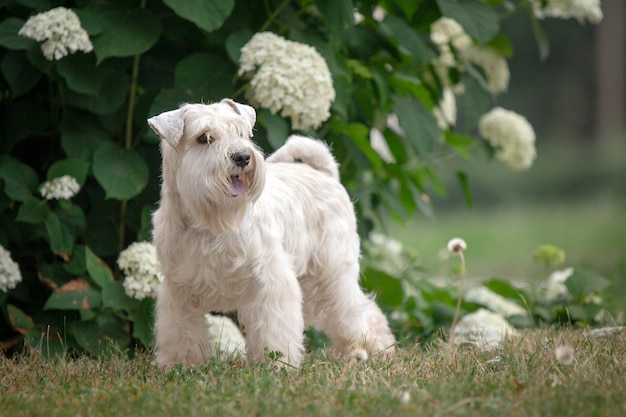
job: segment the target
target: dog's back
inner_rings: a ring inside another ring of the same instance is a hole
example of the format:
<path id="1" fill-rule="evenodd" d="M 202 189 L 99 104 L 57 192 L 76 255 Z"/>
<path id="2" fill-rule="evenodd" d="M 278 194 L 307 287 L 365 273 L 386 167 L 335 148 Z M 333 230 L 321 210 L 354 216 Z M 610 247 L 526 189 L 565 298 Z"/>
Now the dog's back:
<path id="1" fill-rule="evenodd" d="M 267 158 L 266 162 L 270 163 L 283 162 L 294 162 L 299 160 L 317 170 L 328 174 L 339 182 L 339 172 L 338 165 L 328 147 L 325 143 L 319 140 L 297 135 L 292 135 L 287 139 L 286 143 L 273 154 Z"/>

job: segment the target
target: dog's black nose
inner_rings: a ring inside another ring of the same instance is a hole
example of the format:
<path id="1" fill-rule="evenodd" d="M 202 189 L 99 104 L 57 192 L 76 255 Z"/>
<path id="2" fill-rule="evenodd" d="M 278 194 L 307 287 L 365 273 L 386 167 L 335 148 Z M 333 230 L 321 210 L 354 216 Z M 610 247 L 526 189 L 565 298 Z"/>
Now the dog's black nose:
<path id="1" fill-rule="evenodd" d="M 237 166 L 242 168 L 246 166 L 250 163 L 251 156 L 250 155 L 247 151 L 238 151 L 233 153 L 230 157 L 231 159 Z"/>

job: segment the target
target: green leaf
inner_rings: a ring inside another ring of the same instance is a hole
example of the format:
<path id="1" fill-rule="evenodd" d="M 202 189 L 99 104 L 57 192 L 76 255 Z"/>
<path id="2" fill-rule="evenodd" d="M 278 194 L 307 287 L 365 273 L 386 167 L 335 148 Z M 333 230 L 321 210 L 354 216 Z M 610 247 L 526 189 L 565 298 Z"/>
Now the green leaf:
<path id="1" fill-rule="evenodd" d="M 527 293 L 511 284 L 510 282 L 502 279 L 498 279 L 494 278 L 482 284 L 487 288 L 495 293 L 504 297 L 515 301 L 522 306 L 525 307 L 529 299 Z"/>
<path id="2" fill-rule="evenodd" d="M 24 20 L 13 17 L 9 17 L 0 23 L 0 46 L 1 46 L 10 50 L 28 50 L 37 43 L 34 40 L 18 35 L 19 31 L 26 22 Z"/>
<path id="3" fill-rule="evenodd" d="M 472 75 L 465 73 L 460 80 L 465 87 L 465 93 L 457 97 L 457 105 L 460 113 L 462 114 L 466 129 L 474 129 L 478 124 L 480 118 L 490 107 L 492 103 L 492 94 L 485 87 L 482 82 Z"/>
<path id="4" fill-rule="evenodd" d="M 101 303 L 101 298 L 98 291 L 90 287 L 74 291 L 67 291 L 53 292 L 47 300 L 43 307 L 43 311 L 50 310 L 73 310 L 77 311 L 81 309 L 91 309 L 98 308 Z"/>
<path id="5" fill-rule="evenodd" d="M 50 116 L 47 110 L 43 110 L 40 106 L 31 101 L 25 100 L 12 101 L 10 106 L 5 105 L 0 113 L 0 137 L 3 137 L 0 141 L 0 153 L 10 153 L 14 145 L 20 141 L 26 138 L 32 137 L 44 132 L 48 126 L 50 121 Z"/>
<path id="6" fill-rule="evenodd" d="M 456 21 L 464 28 L 465 32 L 479 43 L 484 44 L 491 40 L 499 31 L 499 18 L 496 11 L 479 0 L 437 0 L 437 3 L 443 15 Z"/>
<path id="7" fill-rule="evenodd" d="M 69 175 L 75 178 L 81 187 L 84 185 L 88 174 L 90 165 L 88 162 L 78 159 L 62 159 L 64 160 L 59 160 L 52 164 L 47 173 L 47 179 L 51 180 L 65 175 Z"/>
<path id="8" fill-rule="evenodd" d="M 63 264 L 63 269 L 69 273 L 75 276 L 82 276 L 86 274 L 85 246 L 83 245 L 76 245 L 69 261 Z"/>
<path id="9" fill-rule="evenodd" d="M 227 66 L 221 57 L 208 53 L 196 53 L 181 60 L 176 67 L 174 75 L 174 86 L 179 89 L 184 90 L 196 101 L 217 101 L 224 97 L 228 96 L 231 91 L 231 83 L 232 74 L 228 72 Z"/>
<path id="10" fill-rule="evenodd" d="M 32 224 L 43 224 L 50 211 L 49 207 L 46 200 L 33 198 L 29 199 L 22 204 L 19 209 L 16 217 L 16 221 Z"/>
<path id="11" fill-rule="evenodd" d="M 461 134 L 456 133 L 451 131 L 447 131 L 444 133 L 445 143 L 452 148 L 463 157 L 468 158 L 471 156 L 471 149 L 476 145 L 477 141 L 469 135 Z"/>
<path id="12" fill-rule="evenodd" d="M 100 355 L 108 352 L 111 348 L 120 349 L 125 349 L 130 343 L 130 336 L 128 326 L 124 321 L 111 314 L 102 314 L 92 321 L 77 321 L 72 324 L 71 330 L 79 346 L 95 355 Z"/>
<path id="13" fill-rule="evenodd" d="M 111 284 L 114 280 L 112 272 L 106 263 L 94 254 L 89 247 L 85 247 L 85 256 L 86 268 L 89 275 L 93 282 L 101 288 L 104 288 Z"/>
<path id="14" fill-rule="evenodd" d="M 115 64 L 112 60 L 96 66 L 96 58 L 91 54 L 72 54 L 59 61 L 56 66 L 59 73 L 65 80 L 69 88 L 78 93 L 94 96 L 96 96 L 101 92 L 105 79 L 110 75 L 115 73 Z"/>
<path id="15" fill-rule="evenodd" d="M 19 333 L 25 336 L 30 330 L 34 328 L 34 323 L 33 319 L 17 307 L 8 303 L 6 306 L 9 320 L 12 328 Z"/>
<path id="16" fill-rule="evenodd" d="M 37 190 L 38 180 L 37 175 L 34 170 L 27 165 L 9 156 L 4 155 L 0 155 L 0 179 L 4 181 L 4 190 L 7 196 L 13 200 L 24 202 L 30 199 Z"/>
<path id="17" fill-rule="evenodd" d="M 285 119 L 278 115 L 272 113 L 266 109 L 261 109 L 257 114 L 259 123 L 267 130 L 267 140 L 273 149 L 277 149 L 283 145 L 289 133 L 289 125 Z"/>
<path id="18" fill-rule="evenodd" d="M 378 270 L 372 269 L 368 269 L 364 272 L 364 276 L 362 282 L 363 287 L 369 291 L 376 293 L 376 301 L 383 306 L 391 309 L 401 307 L 404 297 L 404 293 L 401 281 L 399 279 Z"/>
<path id="19" fill-rule="evenodd" d="M 107 199 L 127 200 L 136 196 L 144 189 L 148 182 L 149 172 L 147 164 L 135 151 L 124 149 L 111 142 L 102 142 L 94 154 L 94 158 L 92 167 L 93 173 L 99 183 L 105 191 Z"/>
<path id="20" fill-rule="evenodd" d="M 0 69 L 4 78 L 11 89 L 12 97 L 15 98 L 21 96 L 31 90 L 38 82 L 42 75 L 40 71 L 29 62 L 24 53 L 8 51 L 5 55 L 0 64 Z"/>
<path id="21" fill-rule="evenodd" d="M 411 21 L 420 4 L 418 1 L 412 0 L 395 0 L 394 3 L 401 9 L 405 16 L 407 21 Z"/>
<path id="22" fill-rule="evenodd" d="M 513 56 L 513 46 L 509 38 L 502 34 L 499 33 L 491 39 L 486 45 L 494 50 L 499 54 L 505 57 L 509 58 Z"/>
<path id="23" fill-rule="evenodd" d="M 104 308 L 110 308 L 114 310 L 124 310 L 129 311 L 139 306 L 140 301 L 136 299 L 129 297 L 125 292 L 122 281 L 115 281 L 102 288 L 102 302 Z"/>
<path id="24" fill-rule="evenodd" d="M 205 31 L 210 32 L 219 28 L 231 14 L 234 8 L 235 0 L 213 0 L 209 1 L 201 0 L 163 0 L 164 3 L 173 10 L 181 17 L 192 22 Z"/>
<path id="25" fill-rule="evenodd" d="M 437 57 L 435 51 L 429 47 L 428 43 L 421 33 L 412 28 L 405 20 L 392 15 L 387 15 L 380 26 L 387 35 L 395 39 L 400 47 L 413 58 L 413 63 L 417 65 L 423 63 L 431 61 Z"/>
<path id="26" fill-rule="evenodd" d="M 350 140 L 367 159 L 369 163 L 375 170 L 379 170 L 383 169 L 383 162 L 380 156 L 372 147 L 369 138 L 369 129 L 365 125 L 358 123 L 337 123 L 341 133 L 348 137 Z"/>
<path id="27" fill-rule="evenodd" d="M 76 238 L 84 231 L 86 224 L 85 216 L 82 210 L 77 206 L 70 204 L 66 207 L 61 206 L 54 211 L 49 213 L 45 221 L 45 225 L 49 236 L 51 249 L 54 253 L 61 254 L 68 254 L 72 252 Z"/>
<path id="28" fill-rule="evenodd" d="M 145 348 L 152 348 L 154 345 L 154 332 L 153 327 L 155 318 L 154 317 L 155 304 L 153 299 L 146 298 L 140 301 L 139 307 L 132 311 L 133 317 L 133 336 L 138 339 Z"/>
<path id="29" fill-rule="evenodd" d="M 134 9 L 123 7 L 118 8 L 101 6 L 89 10 L 102 21 L 102 32 L 98 35 L 92 41 L 98 64 L 108 57 L 127 57 L 141 54 L 151 48 L 157 41 L 161 33 L 161 21 L 158 15 L 148 9 Z"/>
<path id="30" fill-rule="evenodd" d="M 436 118 L 428 108 L 419 100 L 413 97 L 402 97 L 394 94 L 393 101 L 393 111 L 397 114 L 400 125 L 404 131 L 407 138 L 418 153 L 423 156 L 427 154 L 440 139 L 441 135 Z"/>
<path id="31" fill-rule="evenodd" d="M 465 200 L 467 206 L 471 208 L 473 205 L 473 197 L 469 185 L 469 181 L 466 173 L 462 171 L 457 171 L 456 176 L 464 196 Z"/>
<path id="32" fill-rule="evenodd" d="M 69 104 L 89 111 L 99 115 L 107 115 L 115 112 L 125 103 L 130 87 L 130 82 L 128 76 L 124 73 L 117 72 L 107 74 L 98 93 L 94 95 L 81 94 L 71 90 L 67 91 L 66 97 Z"/>
<path id="33" fill-rule="evenodd" d="M 603 291 L 610 283 L 609 280 L 598 274 L 593 272 L 580 269 L 575 269 L 574 272 L 565 282 L 569 292 L 574 298 L 579 299 L 583 298 L 591 293 Z"/>
<path id="34" fill-rule="evenodd" d="M 254 33 L 247 28 L 244 28 L 230 34 L 226 40 L 225 46 L 227 54 L 231 60 L 234 64 L 239 65 L 240 55 L 240 51 L 243 46 L 251 39 Z"/>
<path id="35" fill-rule="evenodd" d="M 59 126 L 61 137 L 61 146 L 69 158 L 74 158 L 87 161 L 91 161 L 94 152 L 98 147 L 100 143 L 111 140 L 109 133 L 100 127 L 98 120 L 92 115 L 78 116 L 75 112 L 67 111 L 64 114 Z"/>
<path id="36" fill-rule="evenodd" d="M 155 209 L 155 205 L 144 205 L 142 208 L 141 213 L 140 228 L 137 234 L 137 241 L 152 241 L 152 213 Z"/>
<path id="37" fill-rule="evenodd" d="M 354 7 L 351 0 L 315 0 L 318 9 L 322 14 L 324 23 L 325 23 L 333 34 L 339 35 L 346 29 L 354 25 Z"/>

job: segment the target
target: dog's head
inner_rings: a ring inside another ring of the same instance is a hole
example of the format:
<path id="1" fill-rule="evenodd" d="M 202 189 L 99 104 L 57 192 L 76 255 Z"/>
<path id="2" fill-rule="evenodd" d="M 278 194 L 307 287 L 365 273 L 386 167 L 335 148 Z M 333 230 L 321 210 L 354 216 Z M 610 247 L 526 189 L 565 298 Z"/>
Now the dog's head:
<path id="1" fill-rule="evenodd" d="M 264 155 L 251 140 L 256 114 L 252 107 L 225 99 L 217 103 L 209 104 L 185 104 L 176 110 L 165 112 L 148 120 L 149 127 L 165 141 L 161 145 L 163 160 L 163 188 L 162 198 L 167 198 L 168 194 L 179 195 L 184 209 L 188 210 L 194 227 L 207 228 L 216 234 L 237 229 L 248 204 L 257 200 L 263 189 L 265 181 Z"/>

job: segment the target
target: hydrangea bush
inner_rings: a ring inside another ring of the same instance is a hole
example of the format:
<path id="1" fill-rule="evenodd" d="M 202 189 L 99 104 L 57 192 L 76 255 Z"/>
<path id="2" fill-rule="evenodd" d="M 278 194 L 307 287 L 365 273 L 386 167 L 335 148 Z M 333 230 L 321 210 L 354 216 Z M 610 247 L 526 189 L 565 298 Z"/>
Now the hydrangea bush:
<path id="1" fill-rule="evenodd" d="M 510 41 L 500 32 L 501 18 L 515 12 L 525 13 L 537 37 L 540 52 L 548 50 L 540 19 L 571 18 L 595 23 L 603 17 L 597 0 L 467 0 L 381 1 L 323 0 L 269 1 L 233 0 L 92 1 L 74 0 L 51 2 L 39 0 L 6 0 L 0 10 L 0 228 L 0 347 L 5 348 L 45 348 L 47 352 L 74 350 L 97 354 L 112 344 L 124 349 L 152 345 L 153 292 L 160 279 L 149 244 L 151 237 L 150 215 L 158 199 L 160 167 L 158 138 L 146 128 L 147 118 L 185 102 L 212 102 L 227 96 L 256 106 L 258 117 L 254 138 L 268 153 L 280 146 L 291 131 L 322 138 L 331 144 L 342 169 L 342 179 L 357 204 L 362 236 L 367 237 L 376 222 L 430 212 L 428 193 L 441 188 L 436 160 L 455 155 L 467 156 L 486 149 L 516 168 L 528 168 L 534 159 L 534 134 L 530 125 L 513 116 L 490 122 L 486 116 L 510 81 L 507 59 L 514 52 Z M 402 267 L 389 265 L 388 269 L 365 267 L 365 284 L 379 293 L 379 300 L 391 314 L 420 322 L 425 334 L 448 320 L 438 310 L 452 295 L 430 287 L 417 292 Z M 138 268 L 125 256 L 149 256 Z M 467 176 L 457 172 L 461 187 L 469 194 Z M 498 123 L 524 126 L 511 131 L 497 127 Z"/>

